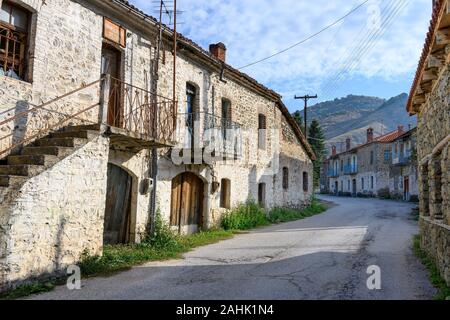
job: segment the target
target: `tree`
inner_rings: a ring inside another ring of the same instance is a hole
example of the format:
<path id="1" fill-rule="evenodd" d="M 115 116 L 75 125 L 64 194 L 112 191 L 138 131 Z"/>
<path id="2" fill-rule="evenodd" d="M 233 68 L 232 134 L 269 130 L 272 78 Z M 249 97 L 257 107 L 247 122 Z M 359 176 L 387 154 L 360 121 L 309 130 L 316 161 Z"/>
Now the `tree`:
<path id="1" fill-rule="evenodd" d="M 309 133 L 308 136 L 308 140 L 317 157 L 317 161 L 314 161 L 314 187 L 317 188 L 320 184 L 320 173 L 322 164 L 325 154 L 325 137 L 318 121 L 314 119 L 308 129 Z"/>
<path id="2" fill-rule="evenodd" d="M 296 122 L 300 128 L 303 133 L 304 133 L 304 123 L 303 118 L 300 111 L 297 111 L 293 113 L 293 117 Z"/>

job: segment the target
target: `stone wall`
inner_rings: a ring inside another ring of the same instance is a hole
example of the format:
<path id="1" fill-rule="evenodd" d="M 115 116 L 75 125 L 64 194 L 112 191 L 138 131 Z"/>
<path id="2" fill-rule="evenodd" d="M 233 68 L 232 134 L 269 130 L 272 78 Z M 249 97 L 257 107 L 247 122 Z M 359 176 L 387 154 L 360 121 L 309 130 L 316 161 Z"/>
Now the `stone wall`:
<path id="1" fill-rule="evenodd" d="M 448 65 L 436 85 L 418 115 L 418 129 L 417 136 L 420 188 L 419 186 L 420 198 L 422 247 L 435 259 L 442 274 L 450 285 L 449 257 L 450 239 L 450 145 L 449 137 L 450 133 L 450 114 L 449 110 L 450 100 L 450 66 Z"/>
<path id="2" fill-rule="evenodd" d="M 7 286 L 30 278 L 63 271 L 66 266 L 77 262 L 85 249 L 92 254 L 101 254 L 103 245 L 103 225 L 104 219 L 109 141 L 102 137 L 98 137 L 41 174 L 30 179 L 17 190 L 13 188 L 2 190 L 2 196 L 0 208 L 1 233 L 0 240 L 0 286 Z"/>

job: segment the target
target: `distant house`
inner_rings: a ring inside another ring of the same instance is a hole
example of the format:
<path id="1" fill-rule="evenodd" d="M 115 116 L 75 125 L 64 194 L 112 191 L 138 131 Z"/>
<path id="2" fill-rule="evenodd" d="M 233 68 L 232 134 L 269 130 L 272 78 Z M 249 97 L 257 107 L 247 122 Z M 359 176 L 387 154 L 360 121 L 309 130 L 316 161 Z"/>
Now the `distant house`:
<path id="1" fill-rule="evenodd" d="M 422 247 L 429 255 L 433 257 L 447 283 L 450 284 L 450 132 L 450 43 L 450 3 L 446 0 L 434 0 L 433 5 L 433 13 L 431 23 L 410 95 L 407 107 L 409 114 L 418 116 L 417 143 L 417 157 L 419 166 L 420 224 Z"/>
<path id="2" fill-rule="evenodd" d="M 410 138 L 413 134 L 413 130 L 405 132 L 403 127 L 399 126 L 397 130 L 375 138 L 373 128 L 368 128 L 366 143 L 352 148 L 350 138 L 346 142 L 346 151 L 337 154 L 337 148 L 333 145 L 331 157 L 325 162 L 326 170 L 326 180 L 327 186 L 323 186 L 323 191 L 338 195 L 349 196 L 368 196 L 388 198 L 396 198 L 408 200 L 417 195 L 417 177 L 411 157 L 414 147 L 414 143 Z"/>

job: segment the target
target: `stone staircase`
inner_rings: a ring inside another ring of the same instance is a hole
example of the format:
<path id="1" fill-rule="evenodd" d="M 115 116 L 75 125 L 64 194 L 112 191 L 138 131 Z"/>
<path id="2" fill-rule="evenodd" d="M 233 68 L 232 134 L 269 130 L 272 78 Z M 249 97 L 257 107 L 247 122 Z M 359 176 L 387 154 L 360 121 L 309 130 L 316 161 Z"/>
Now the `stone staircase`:
<path id="1" fill-rule="evenodd" d="M 97 126 L 77 126 L 75 127 L 68 127 L 60 131 L 53 133 L 22 148 L 18 155 L 11 155 L 0 161 L 0 188 L 9 188 L 21 185 L 30 178 L 38 175 L 73 153 L 73 152 L 101 134 Z"/>

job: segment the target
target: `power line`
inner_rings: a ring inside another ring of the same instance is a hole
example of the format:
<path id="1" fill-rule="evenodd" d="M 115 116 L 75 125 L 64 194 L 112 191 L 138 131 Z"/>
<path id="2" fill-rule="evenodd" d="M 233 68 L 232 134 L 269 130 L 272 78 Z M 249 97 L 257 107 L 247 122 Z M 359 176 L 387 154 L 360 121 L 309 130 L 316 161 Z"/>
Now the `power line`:
<path id="1" fill-rule="evenodd" d="M 389 5 L 384 9 L 388 12 L 383 22 L 381 27 L 374 33 L 370 32 L 366 38 L 369 38 L 366 43 L 362 42 L 364 46 L 361 46 L 361 42 L 349 56 L 345 65 L 341 70 L 328 80 L 324 88 L 322 91 L 324 96 L 327 96 L 334 92 L 338 87 L 340 82 L 344 80 L 347 74 L 359 66 L 363 57 L 374 47 L 387 30 L 392 24 L 395 19 L 405 7 L 409 4 L 409 0 L 396 3 L 392 8 L 386 9 L 391 6 Z"/>
<path id="2" fill-rule="evenodd" d="M 240 70 L 252 66 L 270 59 L 276 56 L 286 52 L 308 41 L 317 36 L 336 25 L 340 22 L 344 20 L 360 8 L 370 1 L 371 0 L 366 0 L 356 7 L 340 18 L 324 28 L 308 37 L 284 49 L 269 56 L 254 62 L 238 68 Z"/>

